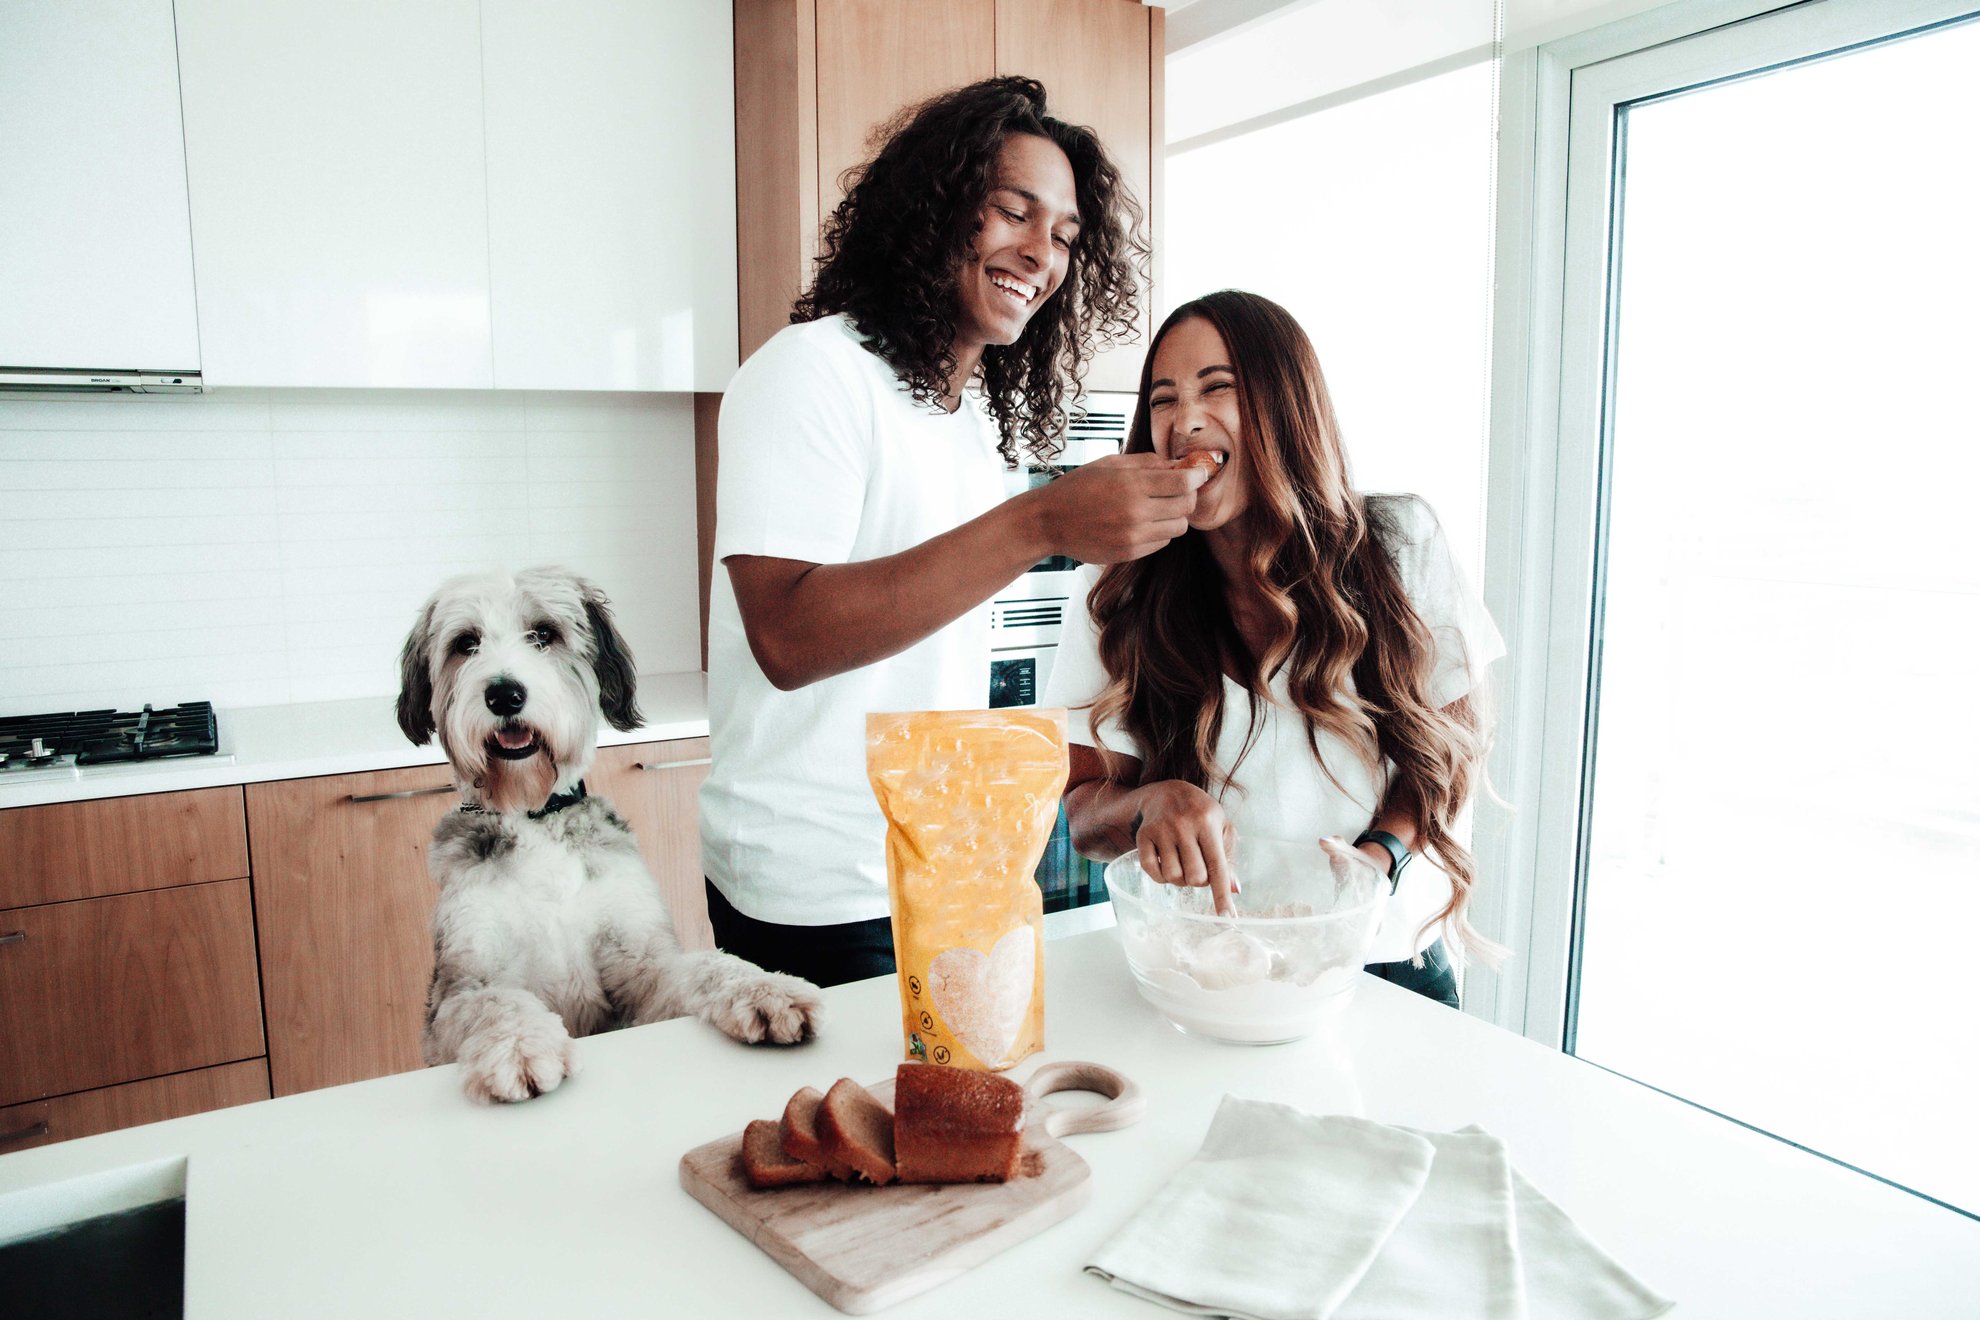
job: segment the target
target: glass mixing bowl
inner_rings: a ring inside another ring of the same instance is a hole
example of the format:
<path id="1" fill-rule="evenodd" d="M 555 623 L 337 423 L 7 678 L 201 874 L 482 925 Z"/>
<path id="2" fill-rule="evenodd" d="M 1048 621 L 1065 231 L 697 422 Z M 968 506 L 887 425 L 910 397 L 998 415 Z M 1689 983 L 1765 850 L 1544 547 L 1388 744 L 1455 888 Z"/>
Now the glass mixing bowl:
<path id="1" fill-rule="evenodd" d="M 1280 1044 L 1309 1034 L 1348 1004 L 1386 908 L 1389 881 L 1371 866 L 1337 863 L 1316 843 L 1246 837 L 1239 842 L 1232 864 L 1243 890 L 1235 898 L 1237 917 L 1215 915 L 1210 889 L 1163 884 L 1147 877 L 1133 852 L 1107 863 L 1104 873 L 1127 961 L 1141 995 L 1180 1030 L 1224 1041 L 1254 1044 Z"/>

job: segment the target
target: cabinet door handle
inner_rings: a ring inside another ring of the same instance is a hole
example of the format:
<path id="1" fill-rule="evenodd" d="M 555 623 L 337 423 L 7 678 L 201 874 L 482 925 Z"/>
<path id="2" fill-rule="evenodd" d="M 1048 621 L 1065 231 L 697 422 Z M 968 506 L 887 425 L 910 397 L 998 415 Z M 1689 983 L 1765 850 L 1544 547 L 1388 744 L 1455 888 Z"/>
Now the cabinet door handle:
<path id="1" fill-rule="evenodd" d="M 48 1123 L 43 1119 L 23 1128 L 7 1132 L 0 1132 L 0 1144 L 30 1139 L 47 1135 L 49 1131 Z"/>
<path id="2" fill-rule="evenodd" d="M 355 794 L 349 795 L 349 801 L 353 803 L 370 803 L 390 800 L 405 799 L 458 791 L 456 784 L 450 783 L 438 786 L 378 794 L 359 795 Z"/>
<path id="3" fill-rule="evenodd" d="M 712 765 L 712 758 L 701 758 L 660 763 L 636 762 L 632 768 L 642 771 L 655 771 Z"/>
<path id="4" fill-rule="evenodd" d="M 0 945 L 4 945 L 25 942 L 28 934 L 24 931 L 12 931 L 10 932 L 0 933 Z"/>

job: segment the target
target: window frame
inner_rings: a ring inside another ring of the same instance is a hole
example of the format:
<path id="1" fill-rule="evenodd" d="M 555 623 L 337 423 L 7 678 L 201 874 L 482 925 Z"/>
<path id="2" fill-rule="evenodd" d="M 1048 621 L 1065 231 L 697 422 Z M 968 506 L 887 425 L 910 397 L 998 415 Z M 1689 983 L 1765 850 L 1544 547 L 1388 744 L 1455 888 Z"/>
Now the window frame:
<path id="1" fill-rule="evenodd" d="M 1597 668 L 1611 394 L 1620 125 L 1616 108 L 1980 13 L 1978 0 L 1682 0 L 1669 6 L 1505 58 L 1502 71 L 1484 579 L 1486 601 L 1510 648 L 1494 674 L 1499 730 L 1488 774 L 1492 791 L 1479 802 L 1474 847 L 1483 881 L 1473 904 L 1473 921 L 1515 954 L 1497 971 L 1474 965 L 1466 979 L 1466 1011 L 1554 1048 L 1572 1049 L 1571 1003 L 1582 912 L 1589 778 L 1598 710 L 1589 700 Z"/>

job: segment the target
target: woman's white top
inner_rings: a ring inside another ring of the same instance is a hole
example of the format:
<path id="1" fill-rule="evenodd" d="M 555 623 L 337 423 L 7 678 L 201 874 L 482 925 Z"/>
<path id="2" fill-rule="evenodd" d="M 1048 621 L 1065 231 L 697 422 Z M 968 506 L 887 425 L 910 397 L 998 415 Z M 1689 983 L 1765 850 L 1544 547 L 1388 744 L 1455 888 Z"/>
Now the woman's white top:
<path id="1" fill-rule="evenodd" d="M 725 396 L 720 413 L 717 521 L 710 599 L 708 679 L 712 766 L 701 794 L 702 861 L 706 876 L 740 912 L 760 920 L 793 925 L 826 925 L 888 916 L 883 820 L 866 773 L 865 723 L 870 712 L 983 708 L 989 697 L 989 616 L 977 608 L 896 656 L 786 692 L 769 683 L 749 647 L 730 579 L 720 562 L 734 555 L 766 556 L 823 564 L 869 561 L 909 549 L 987 512 L 1006 496 L 1006 479 L 994 423 L 972 397 L 953 415 L 914 401 L 888 364 L 868 349 L 846 318 L 835 316 L 781 330 L 742 365 Z"/>
<path id="2" fill-rule="evenodd" d="M 1235 766 L 1236 785 L 1221 792 L 1221 803 L 1241 842 L 1247 836 L 1306 841 L 1334 835 L 1351 841 L 1372 824 L 1393 767 L 1385 764 L 1375 776 L 1355 749 L 1322 731 L 1316 759 L 1303 718 L 1291 704 L 1283 674 L 1273 677 L 1257 740 L 1238 763 L 1250 726 L 1251 701 L 1244 687 L 1225 677 L 1225 711 L 1216 752 L 1217 766 L 1227 773 Z M 1432 636 L 1436 654 L 1429 694 L 1440 708 L 1462 698 L 1482 681 L 1487 664 L 1506 653 L 1503 640 L 1475 590 L 1466 581 L 1435 515 L 1421 498 L 1407 496 L 1392 499 L 1399 544 L 1393 547 L 1402 585 Z M 1108 681 L 1097 651 L 1097 634 L 1082 599 L 1071 603 L 1042 704 L 1067 707 L 1070 739 L 1144 759 L 1140 745 L 1111 721 L 1094 731 L 1087 709 Z M 1451 880 L 1427 858 L 1418 856 L 1405 871 L 1368 961 L 1381 962 L 1407 959 L 1442 935 L 1441 925 L 1421 928 L 1451 900 Z M 1082 574 L 1089 589 L 1100 570 L 1089 566 Z"/>

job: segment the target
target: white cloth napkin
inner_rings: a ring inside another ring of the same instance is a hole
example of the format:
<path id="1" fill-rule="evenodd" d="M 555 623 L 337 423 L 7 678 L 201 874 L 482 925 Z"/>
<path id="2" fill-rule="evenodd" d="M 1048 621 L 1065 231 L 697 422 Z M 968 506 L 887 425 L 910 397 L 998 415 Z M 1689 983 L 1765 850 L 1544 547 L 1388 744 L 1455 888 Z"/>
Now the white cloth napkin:
<path id="1" fill-rule="evenodd" d="M 1186 1313 L 1250 1320 L 1458 1320 L 1652 1320 L 1674 1304 L 1649 1289 L 1597 1246 L 1513 1168 L 1503 1142 L 1474 1126 L 1457 1133 L 1422 1133 L 1349 1117 L 1317 1117 L 1286 1106 L 1225 1097 L 1201 1151 L 1099 1251 L 1086 1268 L 1124 1291 Z"/>
<path id="2" fill-rule="evenodd" d="M 1470 1129 L 1460 1133 L 1416 1133 L 1434 1146 L 1434 1163 L 1421 1193 L 1337 1314 L 1339 1320 L 1418 1320 L 1422 1317 L 1477 1317 L 1481 1320 L 1530 1320 L 1523 1296 L 1520 1262 L 1515 1233 L 1514 1175 L 1504 1143 L 1484 1131 Z"/>
<path id="3" fill-rule="evenodd" d="M 1650 1289 L 1591 1240 L 1560 1209 L 1514 1169 L 1511 1174 L 1528 1320 L 1651 1320 L 1672 1310 L 1676 1303 Z M 1483 1133 L 1473 1125 L 1462 1130 L 1463 1134 Z"/>
<path id="4" fill-rule="evenodd" d="M 1200 1151 L 1096 1255 L 1087 1268 L 1120 1289 L 1183 1312 L 1251 1320 L 1325 1320 L 1336 1312 L 1417 1198 L 1430 1174 L 1434 1146 L 1412 1132 L 1342 1115 L 1317 1117 L 1287 1106 L 1225 1096 Z"/>

